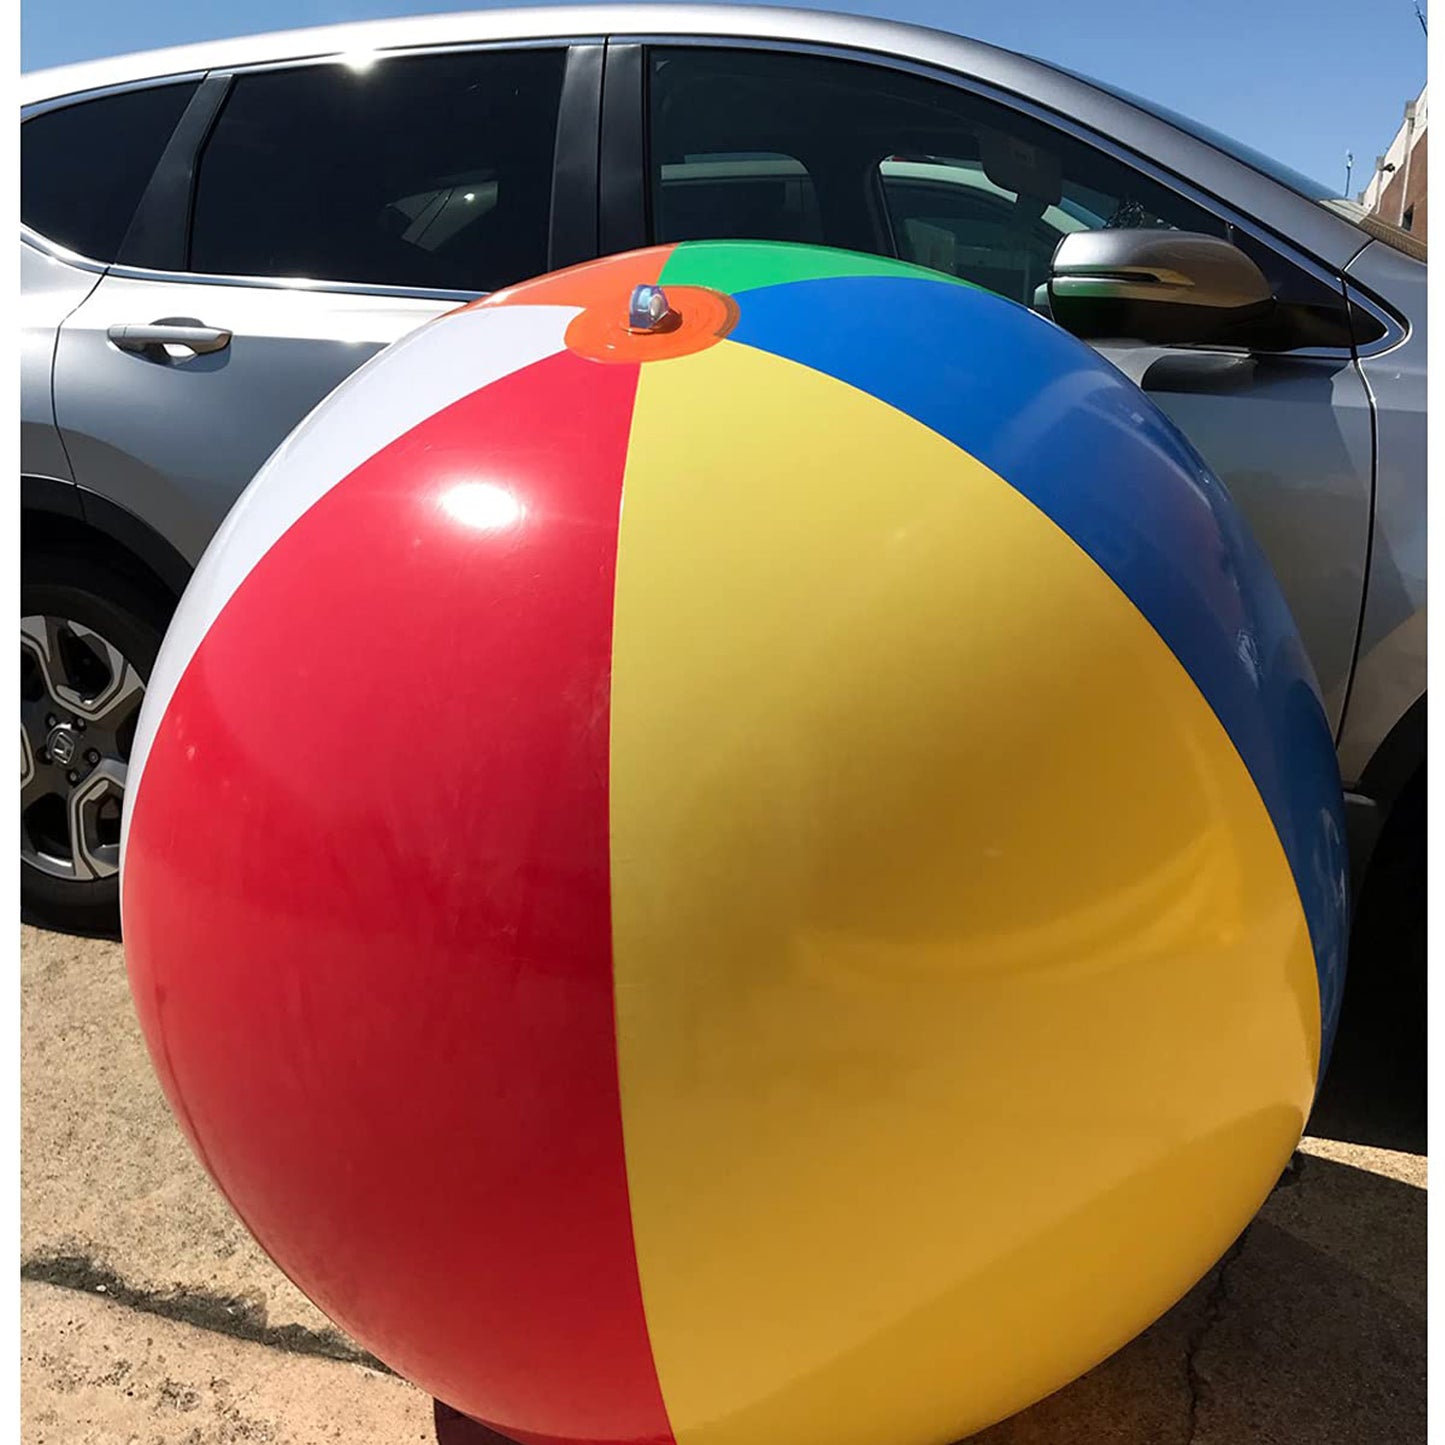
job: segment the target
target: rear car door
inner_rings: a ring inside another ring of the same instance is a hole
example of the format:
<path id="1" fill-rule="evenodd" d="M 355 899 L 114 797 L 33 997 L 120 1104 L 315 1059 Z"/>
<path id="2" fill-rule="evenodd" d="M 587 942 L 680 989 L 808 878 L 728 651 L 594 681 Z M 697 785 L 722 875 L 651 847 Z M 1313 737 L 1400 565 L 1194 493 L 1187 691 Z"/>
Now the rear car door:
<path id="1" fill-rule="evenodd" d="M 463 300 L 547 269 L 556 252 L 553 192 L 564 79 L 597 76 L 600 49 L 557 46 L 479 48 L 289 65 L 205 77 L 139 205 L 118 260 L 60 330 L 55 373 L 55 415 L 78 483 L 120 504 L 154 528 L 193 564 L 248 479 L 297 422 L 340 381 L 383 345 Z"/>
<path id="2" fill-rule="evenodd" d="M 197 88 L 196 79 L 134 89 L 41 111 L 26 122 L 22 131 L 21 367 L 22 393 L 22 475 L 69 483 L 70 469 L 54 425 L 52 371 L 59 325 L 94 288 L 106 265 L 114 260 L 140 198 L 177 123 Z M 78 499 L 71 495 L 72 510 L 78 511 Z"/>
<path id="3" fill-rule="evenodd" d="M 1318 672 L 1332 726 L 1340 723 L 1355 650 L 1368 546 L 1372 458 L 1369 400 L 1352 352 L 1349 316 L 1341 280 L 1144 161 L 1014 97 L 986 94 L 957 78 L 807 51 L 682 39 L 668 43 L 610 45 L 602 140 L 601 215 L 604 247 L 729 236 L 820 243 L 894 256 L 968 279 L 1027 305 L 1042 306 L 1053 249 L 1072 229 L 1167 227 L 1227 237 L 1256 260 L 1284 300 L 1313 327 L 1310 346 L 1274 353 L 1122 343 L 1099 348 L 1171 414 L 1240 503 L 1280 578 Z"/>

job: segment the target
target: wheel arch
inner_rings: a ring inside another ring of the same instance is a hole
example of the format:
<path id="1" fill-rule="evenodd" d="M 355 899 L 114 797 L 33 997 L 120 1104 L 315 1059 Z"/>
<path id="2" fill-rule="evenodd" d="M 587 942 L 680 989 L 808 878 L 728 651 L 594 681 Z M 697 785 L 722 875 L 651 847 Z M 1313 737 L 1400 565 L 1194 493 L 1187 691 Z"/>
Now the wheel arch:
<path id="1" fill-rule="evenodd" d="M 1427 693 L 1422 693 L 1395 723 L 1365 767 L 1360 782 L 1360 791 L 1373 800 L 1379 808 L 1388 812 L 1425 763 L 1427 744 Z"/>
<path id="2" fill-rule="evenodd" d="M 24 474 L 21 480 L 21 539 L 22 569 L 26 555 L 48 548 L 100 556 L 130 575 L 137 583 L 168 598 L 173 608 L 190 578 L 192 566 L 176 548 L 147 523 L 119 504 L 77 485 L 47 477 Z"/>
<path id="3" fill-rule="evenodd" d="M 1380 841 L 1422 817 L 1427 757 L 1427 693 L 1423 693 L 1397 719 L 1364 768 L 1358 784 L 1345 794 L 1352 897 L 1357 911 L 1369 885 Z"/>

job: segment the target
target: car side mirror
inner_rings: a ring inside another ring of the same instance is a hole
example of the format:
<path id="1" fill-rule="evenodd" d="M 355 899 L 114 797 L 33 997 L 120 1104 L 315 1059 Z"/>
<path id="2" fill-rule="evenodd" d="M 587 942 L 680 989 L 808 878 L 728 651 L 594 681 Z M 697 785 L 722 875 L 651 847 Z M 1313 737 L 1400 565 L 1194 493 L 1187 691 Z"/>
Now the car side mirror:
<path id="1" fill-rule="evenodd" d="M 1274 309 L 1273 289 L 1261 270 L 1240 248 L 1218 237 L 1174 230 L 1104 229 L 1068 233 L 1054 253 L 1048 284 L 1049 307 L 1054 321 L 1081 339 L 1126 338 L 1157 344 L 1217 343 L 1246 345 Z"/>

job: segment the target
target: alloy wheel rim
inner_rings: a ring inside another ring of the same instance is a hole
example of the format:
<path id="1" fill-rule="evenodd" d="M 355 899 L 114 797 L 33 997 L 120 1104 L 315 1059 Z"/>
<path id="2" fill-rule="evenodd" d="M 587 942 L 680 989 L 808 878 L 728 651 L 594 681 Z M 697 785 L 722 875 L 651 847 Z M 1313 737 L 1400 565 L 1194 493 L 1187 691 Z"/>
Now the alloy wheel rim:
<path id="1" fill-rule="evenodd" d="M 93 629 L 67 618 L 35 614 L 21 617 L 21 861 L 49 876 L 76 882 L 104 880 L 118 873 L 120 826 L 128 763 L 145 684 L 136 669 L 114 644 Z"/>

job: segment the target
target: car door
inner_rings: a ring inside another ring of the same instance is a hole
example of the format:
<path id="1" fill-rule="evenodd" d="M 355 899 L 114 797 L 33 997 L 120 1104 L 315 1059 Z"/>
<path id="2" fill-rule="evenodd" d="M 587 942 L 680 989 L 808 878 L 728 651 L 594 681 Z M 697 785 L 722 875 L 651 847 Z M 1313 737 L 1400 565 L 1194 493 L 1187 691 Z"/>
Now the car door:
<path id="1" fill-rule="evenodd" d="M 1354 656 L 1368 546 L 1372 458 L 1370 404 L 1354 359 L 1342 283 L 1276 239 L 1264 240 L 1234 215 L 1101 138 L 1075 134 L 1064 120 L 933 74 L 833 55 L 680 39 L 664 44 L 611 44 L 602 141 L 601 209 L 604 247 L 729 236 L 814 242 L 895 256 L 969 279 L 1027 305 L 1046 306 L 1045 285 L 1053 250 L 1070 230 L 1130 226 L 1169 227 L 1227 237 L 1248 251 L 1274 283 L 1277 296 L 1311 320 L 1314 345 L 1276 353 L 1121 343 L 1099 348 L 1174 418 L 1235 496 L 1277 572 L 1317 669 L 1332 725 L 1339 726 Z"/>
<path id="2" fill-rule="evenodd" d="M 131 510 L 194 563 L 237 495 L 272 450 L 316 403 L 376 350 L 457 303 L 546 269 L 556 251 L 552 189 L 564 79 L 589 74 L 565 45 L 482 48 L 278 66 L 207 77 L 156 169 L 119 259 L 60 330 L 55 373 L 55 415 L 78 482 Z M 592 47 L 594 83 L 601 47 Z"/>
<path id="3" fill-rule="evenodd" d="M 59 325 L 93 289 L 108 263 L 114 260 L 141 195 L 197 84 L 194 78 L 55 105 L 37 104 L 23 119 L 21 149 L 21 208 L 22 220 L 20 322 L 21 362 L 21 468 L 25 477 L 70 483 L 70 468 L 54 424 L 52 373 Z"/>

